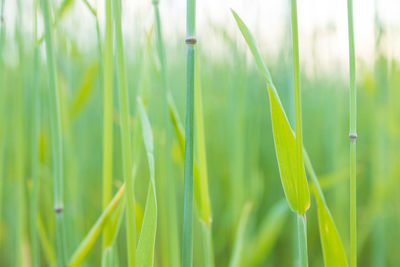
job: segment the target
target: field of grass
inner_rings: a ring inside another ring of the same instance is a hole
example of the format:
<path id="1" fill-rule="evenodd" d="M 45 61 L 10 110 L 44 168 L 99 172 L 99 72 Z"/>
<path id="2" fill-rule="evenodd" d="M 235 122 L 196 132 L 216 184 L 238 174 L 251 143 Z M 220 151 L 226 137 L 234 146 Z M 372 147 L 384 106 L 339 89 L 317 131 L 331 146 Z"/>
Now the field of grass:
<path id="1" fill-rule="evenodd" d="M 353 41 L 353 17 L 362 12 L 352 8 L 352 0 L 347 0 L 348 38 L 348 66 L 337 65 L 326 71 L 319 68 L 318 57 L 307 67 L 302 60 L 301 35 L 297 30 L 302 18 L 297 16 L 297 9 L 303 1 L 288 0 L 289 16 L 281 18 L 291 30 L 285 33 L 278 55 L 272 55 L 268 47 L 261 44 L 261 37 L 269 33 L 250 28 L 240 10 L 230 10 L 235 32 L 216 24 L 212 31 L 221 53 L 215 58 L 203 35 L 196 33 L 196 0 L 187 0 L 187 15 L 183 11 L 181 20 L 186 22 L 186 35 L 177 33 L 174 40 L 164 32 L 167 21 L 158 0 L 148 0 L 152 25 L 145 30 L 137 25 L 124 24 L 126 0 L 62 0 L 18 0 L 14 3 L 15 17 L 7 16 L 10 1 L 0 0 L 1 15 L 0 34 L 0 266 L 125 266 L 194 267 L 309 266 L 400 266 L 397 242 L 400 237 L 400 104 L 400 62 L 387 51 L 388 35 L 378 18 L 375 22 L 374 51 L 371 62 L 361 60 L 357 51 L 364 45 Z M 72 16 L 78 1 L 89 13 L 94 39 L 83 48 L 59 26 Z M 131 26 L 144 42 L 128 39 Z"/>

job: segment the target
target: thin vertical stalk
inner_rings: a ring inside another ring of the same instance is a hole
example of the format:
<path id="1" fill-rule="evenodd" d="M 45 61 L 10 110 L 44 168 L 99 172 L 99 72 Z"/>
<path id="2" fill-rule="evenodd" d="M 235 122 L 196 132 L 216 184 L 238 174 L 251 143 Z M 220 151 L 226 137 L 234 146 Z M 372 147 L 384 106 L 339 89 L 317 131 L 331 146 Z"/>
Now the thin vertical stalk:
<path id="1" fill-rule="evenodd" d="M 357 110 L 356 95 L 355 53 L 354 42 L 353 10 L 353 5 L 352 0 L 347 0 L 348 22 L 349 53 L 350 84 L 350 131 L 349 135 L 350 143 L 350 237 L 351 257 L 350 266 L 354 267 L 357 266 L 357 243 L 356 210 L 356 140 L 357 136 L 356 123 Z"/>
<path id="2" fill-rule="evenodd" d="M 32 189 L 30 205 L 30 210 L 31 220 L 30 224 L 32 255 L 32 267 L 39 267 L 39 260 L 38 239 L 37 234 L 36 227 L 38 208 L 38 188 L 39 184 L 38 179 L 39 162 L 38 155 L 38 141 L 40 122 L 40 94 L 38 80 L 38 68 L 39 66 L 37 38 L 37 13 L 38 1 L 35 1 L 34 14 L 34 66 L 33 64 L 34 72 L 34 88 L 33 86 L 34 101 L 32 111 L 33 122 L 32 147 L 32 155 L 31 168 L 33 185 Z"/>
<path id="3" fill-rule="evenodd" d="M 4 8 L 4 0 L 1 0 L 0 26 L 0 86 L 1 106 L 0 123 L 1 127 L 0 134 L 0 161 L 1 159 L 0 166 L 0 218 L 2 218 L 2 209 L 3 183 L 4 179 L 3 172 L 4 165 L 3 163 L 5 151 L 4 152 L 5 142 L 5 126 L 4 128 L 5 122 L 3 114 L 4 110 L 4 103 L 6 95 L 5 88 L 3 65 L 3 44 L 5 40 L 5 31 Z"/>
<path id="4" fill-rule="evenodd" d="M 307 236 L 306 238 L 307 233 L 306 216 L 304 215 L 297 214 L 298 231 L 298 235 L 300 254 L 300 266 L 308 266 L 307 243 Z"/>
<path id="5" fill-rule="evenodd" d="M 299 54 L 298 39 L 297 5 L 297 0 L 291 0 L 291 13 L 292 35 L 293 57 L 293 66 L 294 84 L 295 106 L 295 122 L 296 144 L 297 170 L 297 176 L 301 177 L 303 170 L 304 172 L 303 157 L 303 151 L 301 109 L 301 101 L 300 78 Z M 308 266 L 307 247 L 307 241 L 306 214 L 298 214 L 298 224 L 300 260 L 301 266 Z"/>
<path id="6" fill-rule="evenodd" d="M 111 200 L 112 196 L 112 181 L 113 137 L 113 63 L 113 39 L 112 16 L 112 7 L 111 0 L 105 0 L 105 16 L 106 20 L 105 37 L 105 45 L 103 59 L 104 63 L 103 98 L 103 168 L 103 185 L 102 192 L 103 190 L 102 202 L 103 210 Z M 109 233 L 109 227 L 106 225 L 103 235 L 102 243 L 104 248 L 106 244 L 107 237 Z M 98 26 L 98 21 L 96 16 L 96 28 L 98 32 L 98 37 L 100 38 Z M 100 49 L 100 43 L 99 45 L 99 51 Z"/>
<path id="7" fill-rule="evenodd" d="M 113 0 L 114 21 L 115 29 L 116 52 L 117 58 L 117 66 L 119 94 L 120 115 L 121 123 L 122 154 L 123 168 L 123 175 L 126 182 L 127 190 L 126 196 L 127 196 L 126 222 L 128 258 L 128 266 L 131 267 L 136 266 L 136 226 L 135 209 L 134 186 L 134 180 L 132 174 L 132 156 L 131 137 L 129 129 L 129 99 L 126 77 L 126 72 L 125 68 L 122 29 L 121 20 L 121 0 Z"/>
<path id="8" fill-rule="evenodd" d="M 65 240 L 63 210 L 63 167 L 62 140 L 61 121 L 59 92 L 57 87 L 56 78 L 55 63 L 52 39 L 50 15 L 48 0 L 41 0 L 44 19 L 45 37 L 46 49 L 49 86 L 50 125 L 52 148 L 53 170 L 54 202 L 54 210 L 56 214 L 56 226 L 58 266 L 65 266 Z"/>
<path id="9" fill-rule="evenodd" d="M 19 60 L 18 65 L 18 80 L 15 92 L 15 121 L 14 125 L 15 135 L 15 166 L 16 188 L 16 194 L 15 194 L 17 206 L 16 223 L 15 221 L 16 229 L 16 238 L 17 242 L 16 251 L 16 266 L 24 266 L 28 263 L 25 252 L 24 247 L 26 244 L 26 203 L 25 184 L 26 180 L 25 166 L 26 168 L 25 154 L 26 150 L 25 147 L 26 141 L 25 143 L 24 110 L 24 94 L 25 94 L 23 78 L 24 78 L 24 54 L 23 39 L 21 30 L 23 26 L 22 19 L 22 10 L 21 1 L 17 1 L 17 14 L 15 34 L 18 48 L 18 56 Z"/>
<path id="10" fill-rule="evenodd" d="M 191 267 L 193 263 L 193 166 L 193 136 L 194 104 L 194 79 L 195 57 L 196 38 L 195 37 L 195 0 L 187 0 L 187 19 L 186 24 L 187 30 L 185 43 L 187 44 L 187 55 L 186 90 L 185 135 L 185 155 L 184 178 L 184 197 L 183 230 L 182 255 L 182 267 Z"/>
<path id="11" fill-rule="evenodd" d="M 160 162 L 163 166 L 159 169 L 164 170 L 165 174 L 160 176 L 160 181 L 159 185 L 160 191 L 160 199 L 166 199 L 165 203 L 161 203 L 161 205 L 165 205 L 164 211 L 161 210 L 161 220 L 167 219 L 166 224 L 164 229 L 168 229 L 168 234 L 162 235 L 162 246 L 167 244 L 168 248 L 167 252 L 168 254 L 167 259 L 169 262 L 170 266 L 180 266 L 179 251 L 179 243 L 177 229 L 177 222 L 175 192 L 175 184 L 170 170 L 171 162 L 170 156 L 171 146 L 171 132 L 170 128 L 168 107 L 167 100 L 170 93 L 169 91 L 167 77 L 167 70 L 165 54 L 165 49 L 162 34 L 161 21 L 159 7 L 159 0 L 153 0 L 154 14 L 155 18 L 156 44 L 158 56 L 160 63 L 161 79 L 161 83 L 163 91 L 163 97 L 161 100 L 162 105 L 163 127 L 165 131 L 165 146 L 162 147 L 161 154 L 166 159 Z M 169 181 L 165 180 L 168 176 Z M 163 227 L 165 223 L 160 226 Z"/>

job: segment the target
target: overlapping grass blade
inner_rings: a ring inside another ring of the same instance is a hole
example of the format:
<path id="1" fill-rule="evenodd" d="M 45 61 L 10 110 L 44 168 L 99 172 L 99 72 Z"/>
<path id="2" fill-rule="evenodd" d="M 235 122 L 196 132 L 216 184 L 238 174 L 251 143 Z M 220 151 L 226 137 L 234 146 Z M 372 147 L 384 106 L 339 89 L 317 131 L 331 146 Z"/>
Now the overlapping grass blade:
<path id="1" fill-rule="evenodd" d="M 63 158 L 61 122 L 59 89 L 58 89 L 56 81 L 56 68 L 53 48 L 50 15 L 48 0 L 41 0 L 44 20 L 45 36 L 47 62 L 49 86 L 50 123 L 52 147 L 53 167 L 54 189 L 54 208 L 56 215 L 57 245 L 58 266 L 63 266 L 65 263 L 65 225 L 63 213 Z"/>
<path id="2" fill-rule="evenodd" d="M 295 146 L 294 141 L 295 143 L 293 131 L 291 130 L 278 95 L 268 70 L 261 58 L 261 55 L 250 32 L 247 27 L 235 12 L 233 10 L 233 14 L 244 37 L 256 61 L 258 67 L 268 85 L 268 90 L 270 98 L 271 106 L 271 113 L 275 112 L 277 115 L 275 119 L 275 123 L 277 124 L 276 128 L 281 127 L 282 133 L 285 133 L 285 138 L 283 141 L 288 142 L 286 141 L 291 140 L 291 146 Z M 306 151 L 303 146 L 304 158 L 304 162 L 305 166 L 309 173 L 312 180 L 317 189 L 320 196 L 323 200 L 323 194 L 321 189 L 317 178 L 314 171 L 310 160 Z M 327 212 L 330 212 L 326 204 L 324 207 Z M 303 206 L 304 209 L 303 208 L 304 213 L 308 207 L 308 206 Z M 280 141 L 279 139 L 277 143 L 276 136 L 275 137 L 276 146 Z M 293 152 L 292 150 L 290 159 L 293 159 Z M 274 116 L 272 116 L 273 125 L 274 123 Z M 292 201 L 296 199 L 292 195 Z M 279 154 L 278 156 L 278 162 L 279 160 Z M 277 154 L 279 153 L 277 149 Z M 301 212 L 298 213 L 302 214 Z M 305 180 L 305 174 L 304 177 Z M 309 200 L 308 203 L 309 206 Z"/>
<path id="3" fill-rule="evenodd" d="M 241 266 L 259 266 L 262 262 L 269 254 L 278 237 L 284 226 L 288 213 L 288 206 L 284 201 L 280 201 L 272 207 L 263 221 L 260 227 L 260 229 L 251 240 L 247 243 Z"/>
<path id="4" fill-rule="evenodd" d="M 96 79 L 98 73 L 99 67 L 98 61 L 94 61 L 88 68 L 83 76 L 83 77 L 75 95 L 70 106 L 70 111 L 69 109 L 70 117 L 72 118 L 76 117 L 82 110 L 87 102 L 94 87 L 94 83 Z"/>
<path id="5" fill-rule="evenodd" d="M 230 261 L 229 266 L 230 267 L 239 267 L 241 263 L 243 255 L 243 247 L 245 242 L 245 238 L 246 234 L 247 224 L 252 207 L 252 203 L 247 203 L 244 207 L 241 215 L 236 233 L 233 250 Z"/>
<path id="6" fill-rule="evenodd" d="M 137 240 L 135 211 L 134 180 L 132 174 L 132 148 L 130 128 L 129 101 L 130 97 L 128 91 L 126 75 L 123 39 L 121 20 L 121 0 L 116 0 L 111 2 L 113 3 L 112 9 L 114 14 L 115 36 L 118 81 L 119 91 L 119 102 L 121 125 L 122 160 L 123 170 L 123 176 L 126 182 L 127 192 L 126 223 L 127 245 L 128 267 L 136 266 L 136 244 Z"/>
<path id="7" fill-rule="evenodd" d="M 138 107 L 143 133 L 143 138 L 146 151 L 150 175 L 150 180 L 142 226 L 137 248 L 137 266 L 149 267 L 154 265 L 154 255 L 157 224 L 157 202 L 156 198 L 155 175 L 154 153 L 153 136 L 150 123 L 142 101 L 140 97 L 138 97 Z"/>
<path id="8" fill-rule="evenodd" d="M 76 266 L 80 266 L 89 252 L 95 242 L 109 219 L 112 213 L 115 209 L 119 201 L 123 195 L 125 190 L 125 185 L 123 185 L 103 212 L 92 228 L 90 230 L 86 237 L 83 240 L 71 258 L 67 266 L 70 267 Z"/>
<path id="9" fill-rule="evenodd" d="M 300 214 L 305 214 L 310 205 L 310 199 L 307 180 L 304 169 L 296 170 L 303 164 L 297 164 L 296 147 L 296 140 L 293 132 L 288 122 L 287 117 L 282 107 L 278 94 L 272 81 L 270 73 L 262 60 L 261 55 L 250 32 L 247 27 L 237 14 L 232 10 L 235 19 L 256 61 L 258 67 L 267 83 L 268 90 L 270 101 L 271 113 L 275 146 L 282 183 L 287 200 L 292 210 Z"/>
<path id="10" fill-rule="evenodd" d="M 325 202 L 321 196 L 318 190 L 314 190 L 315 194 L 318 211 L 318 215 L 320 235 L 322 248 L 323 252 L 325 265 L 326 267 L 343 266 L 343 267 L 348 266 L 347 260 L 344 248 L 338 232 L 334 222 Z"/>
<path id="11" fill-rule="evenodd" d="M 112 11 L 112 4 L 111 0 L 105 0 L 105 38 L 104 51 L 102 56 L 103 68 L 103 113 L 103 137 L 102 174 L 102 203 L 103 209 L 105 208 L 111 199 L 112 195 L 113 156 L 113 34 Z M 111 239 L 110 236 L 110 231 L 108 225 L 106 225 L 103 234 L 102 248 L 104 249 Z"/>
<path id="12" fill-rule="evenodd" d="M 39 260 L 39 253 L 37 229 L 38 202 L 39 186 L 39 164 L 38 143 L 38 139 L 40 128 L 41 119 L 40 118 L 40 89 L 38 76 L 39 66 L 39 50 L 36 44 L 37 32 L 37 14 L 40 1 L 36 0 L 34 4 L 34 40 L 33 44 L 34 48 L 34 59 L 33 66 L 35 74 L 33 89 L 33 96 L 34 102 L 32 108 L 32 120 L 33 122 L 31 143 L 32 147 L 31 156 L 32 154 L 31 162 L 32 190 L 30 204 L 30 231 L 32 254 L 32 267 L 38 267 L 40 263 Z M 0 144 L 0 153 L 2 153 L 2 144 Z M 0 209 L 0 215 L 1 213 L 1 207 Z"/>

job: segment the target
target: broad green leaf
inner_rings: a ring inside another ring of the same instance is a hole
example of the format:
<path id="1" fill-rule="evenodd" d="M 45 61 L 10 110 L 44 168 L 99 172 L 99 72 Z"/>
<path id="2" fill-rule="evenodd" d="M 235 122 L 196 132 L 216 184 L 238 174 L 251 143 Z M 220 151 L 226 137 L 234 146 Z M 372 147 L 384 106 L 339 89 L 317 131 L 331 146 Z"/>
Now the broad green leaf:
<path id="1" fill-rule="evenodd" d="M 243 248 L 244 242 L 247 226 L 247 224 L 252 206 L 252 204 L 251 203 L 247 203 L 244 207 L 240 218 L 236 234 L 234 247 L 233 250 L 229 265 L 229 267 L 239 267 L 242 260 L 243 254 Z"/>
<path id="2" fill-rule="evenodd" d="M 318 190 L 314 190 L 317 204 L 319 225 L 321 242 L 323 253 L 325 265 L 327 267 L 347 267 L 348 265 L 345 251 L 339 234 L 332 217 L 327 206 L 325 202 L 321 196 Z"/>
<path id="3" fill-rule="evenodd" d="M 144 144 L 147 156 L 150 174 L 150 180 L 144 215 L 143 222 L 136 252 L 137 254 L 137 266 L 149 267 L 154 265 L 154 254 L 157 225 L 157 207 L 155 183 L 155 168 L 154 164 L 153 141 L 153 137 L 150 123 L 141 99 L 139 96 L 138 101 L 138 108 L 142 126 Z"/>
<path id="4" fill-rule="evenodd" d="M 307 180 L 303 166 L 300 177 L 298 177 L 297 167 L 296 146 L 296 142 L 294 134 L 290 127 L 286 116 L 271 89 L 268 89 L 270 100 L 271 114 L 275 146 L 282 183 L 287 200 L 292 210 L 297 212 L 300 214 L 305 214 L 310 205 L 310 198 Z"/>
<path id="5" fill-rule="evenodd" d="M 76 266 L 80 266 L 83 261 L 92 247 L 97 238 L 100 234 L 107 222 L 123 194 L 125 189 L 125 184 L 119 190 L 107 207 L 105 209 L 101 215 L 77 249 L 74 253 L 69 262 L 67 266 L 70 267 Z"/>
<path id="6" fill-rule="evenodd" d="M 204 128 L 203 109 L 201 87 L 200 82 L 198 62 L 198 58 L 196 53 L 195 64 L 195 101 L 194 105 L 195 111 L 195 132 L 196 130 L 195 142 L 197 150 L 198 176 L 194 181 L 195 190 L 199 191 L 198 192 L 199 214 L 200 219 L 205 223 L 207 227 L 210 227 L 212 218 L 209 195 L 208 188 L 208 175 L 206 155 L 205 140 Z"/>
<path id="7" fill-rule="evenodd" d="M 97 61 L 90 65 L 83 77 L 76 94 L 73 100 L 72 101 L 70 109 L 70 117 L 72 118 L 76 117 L 83 108 L 89 98 L 91 92 L 93 87 L 94 82 L 98 72 L 99 66 Z"/>
<path id="8" fill-rule="evenodd" d="M 285 194 L 287 200 L 291 209 L 300 214 L 305 214 L 310 205 L 310 195 L 306 176 L 303 164 L 297 164 L 296 149 L 296 141 L 295 136 L 289 124 L 275 87 L 272 81 L 271 75 L 263 61 L 261 55 L 253 37 L 248 28 L 236 13 L 232 10 L 233 15 L 243 36 L 247 43 L 251 51 L 259 69 L 267 83 L 271 109 L 271 113 L 275 147 L 280 173 L 281 180 Z M 302 169 L 298 171 L 296 166 L 300 166 Z"/>
<path id="9" fill-rule="evenodd" d="M 261 224 L 260 229 L 246 247 L 245 254 L 241 266 L 259 266 L 271 251 L 277 239 L 279 234 L 283 227 L 288 214 L 288 207 L 286 203 L 282 200 L 273 206 Z"/>

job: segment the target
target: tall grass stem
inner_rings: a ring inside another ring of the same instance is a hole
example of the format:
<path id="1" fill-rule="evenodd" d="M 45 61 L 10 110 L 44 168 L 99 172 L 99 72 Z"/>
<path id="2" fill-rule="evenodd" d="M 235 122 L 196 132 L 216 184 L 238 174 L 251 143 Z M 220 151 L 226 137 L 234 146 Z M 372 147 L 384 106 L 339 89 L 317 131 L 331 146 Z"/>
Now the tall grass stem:
<path id="1" fill-rule="evenodd" d="M 356 140 L 357 136 L 356 121 L 357 112 L 356 91 L 356 81 L 355 58 L 354 33 L 353 18 L 353 4 L 352 0 L 347 0 L 348 22 L 348 30 L 349 52 L 350 87 L 350 131 L 349 135 L 350 143 L 350 240 L 351 254 L 350 267 L 357 267 L 357 237 L 356 214 Z"/>
<path id="2" fill-rule="evenodd" d="M 184 202 L 183 225 L 182 259 L 182 267 L 191 267 L 193 263 L 193 172 L 194 174 L 193 149 L 194 109 L 194 84 L 195 52 L 196 42 L 195 33 L 195 0 L 187 0 L 187 11 L 186 30 L 187 30 L 185 42 L 187 46 L 186 87 L 185 138 L 185 155 L 184 178 Z"/>
<path id="3" fill-rule="evenodd" d="M 50 13 L 48 0 L 41 0 L 42 4 L 42 10 L 44 18 L 45 37 L 47 61 L 49 88 L 50 124 L 52 147 L 53 169 L 53 174 L 54 178 L 53 182 L 54 192 L 54 208 L 56 215 L 56 226 L 58 266 L 65 266 L 65 240 L 63 208 L 63 165 L 62 142 L 60 97 L 56 81 L 56 70 L 52 39 Z"/>

